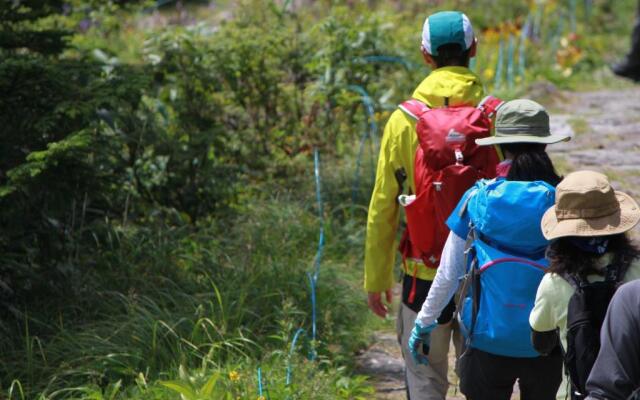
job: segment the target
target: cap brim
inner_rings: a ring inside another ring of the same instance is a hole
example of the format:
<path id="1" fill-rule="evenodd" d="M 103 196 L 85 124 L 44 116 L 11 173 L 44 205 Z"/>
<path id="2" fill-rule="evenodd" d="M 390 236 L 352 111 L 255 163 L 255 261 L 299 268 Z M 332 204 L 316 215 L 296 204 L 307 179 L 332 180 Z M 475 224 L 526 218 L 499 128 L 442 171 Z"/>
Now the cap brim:
<path id="1" fill-rule="evenodd" d="M 541 229 L 545 239 L 550 240 L 570 236 L 588 237 L 595 236 L 604 236 L 618 234 L 626 232 L 630 230 L 640 222 L 640 208 L 634 199 L 624 193 L 615 191 L 616 195 L 620 204 L 620 210 L 614 214 L 605 217 L 586 219 L 567 219 L 559 221 L 556 216 L 555 209 L 555 205 L 546 211 L 541 221 Z"/>
<path id="2" fill-rule="evenodd" d="M 527 143 L 550 144 L 571 140 L 571 136 L 567 135 L 552 135 L 541 137 L 543 136 L 521 135 L 512 135 L 508 136 L 493 136 L 474 140 L 476 144 L 481 146 L 511 143 Z"/>

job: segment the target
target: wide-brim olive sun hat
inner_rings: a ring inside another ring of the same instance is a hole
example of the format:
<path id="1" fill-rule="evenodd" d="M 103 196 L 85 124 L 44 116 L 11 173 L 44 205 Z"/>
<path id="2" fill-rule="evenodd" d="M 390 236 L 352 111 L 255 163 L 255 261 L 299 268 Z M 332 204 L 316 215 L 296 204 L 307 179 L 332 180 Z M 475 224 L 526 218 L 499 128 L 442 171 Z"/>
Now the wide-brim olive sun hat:
<path id="1" fill-rule="evenodd" d="M 529 143 L 550 144 L 570 140 L 571 136 L 568 134 L 551 134 L 550 127 L 549 115 L 543 106 L 534 101 L 525 99 L 518 99 L 504 103 L 497 111 L 495 123 L 495 132 L 494 136 L 475 140 L 478 145 L 492 145 L 512 143 Z"/>
<path id="2" fill-rule="evenodd" d="M 577 171 L 566 176 L 556 189 L 556 198 L 555 205 L 545 212 L 541 222 L 541 227 L 544 237 L 549 240 L 568 236 L 591 237 L 612 235 L 627 232 L 637 225 L 640 220 L 640 208 L 638 204 L 632 197 L 625 193 L 613 190 L 606 176 L 600 173 L 591 171 Z"/>

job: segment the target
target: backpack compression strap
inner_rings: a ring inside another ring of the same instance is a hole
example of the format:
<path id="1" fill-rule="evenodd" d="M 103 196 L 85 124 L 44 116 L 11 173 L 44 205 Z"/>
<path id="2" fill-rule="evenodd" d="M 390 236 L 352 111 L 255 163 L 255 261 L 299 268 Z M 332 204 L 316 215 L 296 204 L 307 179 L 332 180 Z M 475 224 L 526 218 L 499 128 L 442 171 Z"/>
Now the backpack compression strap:
<path id="1" fill-rule="evenodd" d="M 497 97 L 491 96 L 487 96 L 479 103 L 478 108 L 482 110 L 489 118 L 492 118 L 498 110 L 505 102 Z"/>
<path id="2" fill-rule="evenodd" d="M 431 109 L 428 106 L 420 101 L 415 99 L 411 99 L 399 104 L 399 108 L 413 119 L 418 120 L 422 114 L 423 114 Z"/>

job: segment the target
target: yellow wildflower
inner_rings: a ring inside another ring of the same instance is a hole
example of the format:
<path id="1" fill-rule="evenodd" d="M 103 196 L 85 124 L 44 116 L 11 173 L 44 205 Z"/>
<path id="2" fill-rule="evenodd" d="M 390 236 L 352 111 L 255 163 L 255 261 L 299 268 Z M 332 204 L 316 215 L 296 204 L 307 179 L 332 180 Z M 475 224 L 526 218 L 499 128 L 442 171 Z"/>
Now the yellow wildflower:
<path id="1" fill-rule="evenodd" d="M 236 382 L 239 381 L 240 377 L 240 375 L 236 370 L 229 372 L 229 378 L 232 382 Z"/>
<path id="2" fill-rule="evenodd" d="M 488 68 L 484 70 L 483 75 L 483 76 L 485 80 L 489 80 L 493 78 L 495 74 L 495 72 L 492 68 Z"/>

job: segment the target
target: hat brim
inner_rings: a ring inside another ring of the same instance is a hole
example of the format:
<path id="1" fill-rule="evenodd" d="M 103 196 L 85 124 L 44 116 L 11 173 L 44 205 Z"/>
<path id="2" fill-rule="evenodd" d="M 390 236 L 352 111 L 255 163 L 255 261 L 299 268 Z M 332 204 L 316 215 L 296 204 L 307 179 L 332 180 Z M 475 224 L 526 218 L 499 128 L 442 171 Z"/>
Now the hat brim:
<path id="1" fill-rule="evenodd" d="M 611 215 L 603 217 L 586 219 L 582 218 L 558 220 L 556 216 L 555 206 L 553 206 L 545 212 L 541 221 L 541 227 L 544 237 L 549 240 L 570 236 L 588 237 L 597 236 L 605 236 L 623 233 L 629 231 L 640 222 L 640 208 L 635 200 L 628 195 L 624 193 L 616 191 L 615 193 L 620 205 L 620 210 Z"/>
<path id="2" fill-rule="evenodd" d="M 547 136 L 518 135 L 500 136 L 493 136 L 474 140 L 476 144 L 481 146 L 514 143 L 527 143 L 550 144 L 571 140 L 571 135 L 561 135 L 554 134 Z"/>

